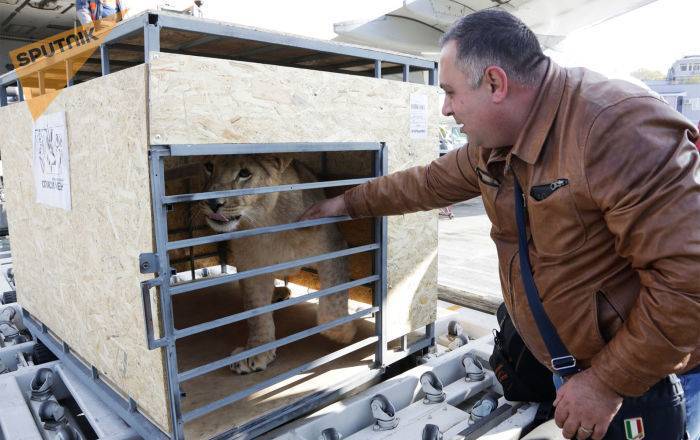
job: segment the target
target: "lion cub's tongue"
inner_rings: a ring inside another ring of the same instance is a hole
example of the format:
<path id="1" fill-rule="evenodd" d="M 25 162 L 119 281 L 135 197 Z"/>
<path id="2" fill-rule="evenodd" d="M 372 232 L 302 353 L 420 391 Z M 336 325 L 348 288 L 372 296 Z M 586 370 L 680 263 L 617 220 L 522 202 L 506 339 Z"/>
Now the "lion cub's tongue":
<path id="1" fill-rule="evenodd" d="M 229 220 L 228 218 L 219 213 L 211 213 L 210 215 L 209 213 L 209 218 L 217 221 L 224 222 L 228 222 Z"/>

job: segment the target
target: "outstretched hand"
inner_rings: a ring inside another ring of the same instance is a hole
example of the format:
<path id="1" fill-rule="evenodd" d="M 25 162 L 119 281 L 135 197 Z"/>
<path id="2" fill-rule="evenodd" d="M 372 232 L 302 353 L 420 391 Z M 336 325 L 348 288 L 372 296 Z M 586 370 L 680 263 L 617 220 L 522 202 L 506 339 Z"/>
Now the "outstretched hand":
<path id="1" fill-rule="evenodd" d="M 571 377 L 559 388 L 554 405 L 556 406 L 555 419 L 557 426 L 562 429 L 562 433 L 565 438 L 582 440 L 587 439 L 602 440 L 612 420 L 619 410 L 622 404 L 623 398 L 601 381 L 589 368 Z"/>
<path id="2" fill-rule="evenodd" d="M 343 194 L 338 196 L 330 199 L 324 200 L 315 204 L 306 210 L 306 212 L 298 220 L 301 221 L 326 217 L 343 216 L 348 214 Z"/>

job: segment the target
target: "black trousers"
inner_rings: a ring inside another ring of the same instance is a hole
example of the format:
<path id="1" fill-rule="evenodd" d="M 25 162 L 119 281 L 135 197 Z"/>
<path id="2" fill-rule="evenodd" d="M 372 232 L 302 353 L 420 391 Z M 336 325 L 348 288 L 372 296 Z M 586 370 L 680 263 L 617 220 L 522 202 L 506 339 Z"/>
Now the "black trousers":
<path id="1" fill-rule="evenodd" d="M 644 438 L 646 440 L 685 440 L 686 421 L 684 392 L 679 379 L 674 375 L 670 375 L 652 387 L 643 395 L 639 397 L 626 397 L 620 410 L 611 423 L 604 440 L 628 440 Z"/>

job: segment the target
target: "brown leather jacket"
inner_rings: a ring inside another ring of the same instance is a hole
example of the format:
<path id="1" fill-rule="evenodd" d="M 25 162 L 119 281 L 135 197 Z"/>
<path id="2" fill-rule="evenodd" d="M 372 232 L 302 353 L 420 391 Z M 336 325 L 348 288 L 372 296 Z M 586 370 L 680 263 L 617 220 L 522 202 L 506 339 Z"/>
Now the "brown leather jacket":
<path id="1" fill-rule="evenodd" d="M 591 367 L 597 376 L 621 395 L 638 396 L 670 372 L 681 373 L 700 363 L 700 156 L 693 144 L 698 129 L 664 102 L 630 83 L 609 80 L 584 68 L 566 69 L 551 63 L 523 132 L 513 147 L 492 150 L 473 146 L 459 148 L 424 167 L 416 167 L 378 179 L 348 191 L 344 197 L 352 217 L 399 214 L 442 207 L 481 195 L 492 226 L 491 235 L 496 244 L 504 299 L 518 329 L 530 349 L 545 366 L 551 361 L 527 305 L 518 262 L 517 228 L 514 215 L 514 173 L 526 194 L 530 236 L 529 250 L 534 276 L 544 307 L 566 347 L 584 368 Z"/>

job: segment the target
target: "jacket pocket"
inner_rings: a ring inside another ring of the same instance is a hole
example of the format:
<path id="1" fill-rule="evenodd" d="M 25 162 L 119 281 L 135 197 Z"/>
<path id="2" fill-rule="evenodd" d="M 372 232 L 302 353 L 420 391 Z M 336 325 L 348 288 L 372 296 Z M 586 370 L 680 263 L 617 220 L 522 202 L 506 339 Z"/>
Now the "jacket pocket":
<path id="1" fill-rule="evenodd" d="M 552 192 L 541 200 L 536 200 L 531 193 L 528 197 L 528 213 L 534 246 L 538 253 L 544 256 L 551 256 L 555 257 L 567 255 L 579 249 L 586 242 L 586 232 L 583 222 L 573 199 L 573 195 L 569 185 L 565 185 Z"/>
<path id="2" fill-rule="evenodd" d="M 596 292 L 596 309 L 597 325 L 600 336 L 605 343 L 609 342 L 614 336 L 623 324 L 623 317 L 609 299 L 604 291 L 600 290 Z"/>

